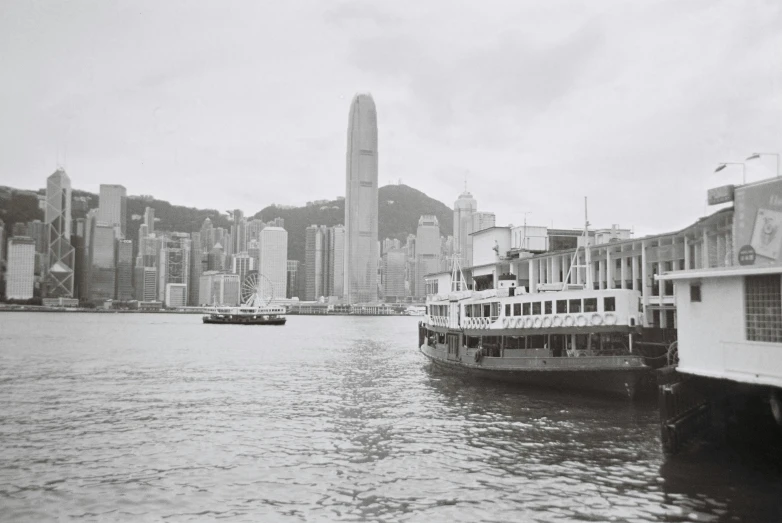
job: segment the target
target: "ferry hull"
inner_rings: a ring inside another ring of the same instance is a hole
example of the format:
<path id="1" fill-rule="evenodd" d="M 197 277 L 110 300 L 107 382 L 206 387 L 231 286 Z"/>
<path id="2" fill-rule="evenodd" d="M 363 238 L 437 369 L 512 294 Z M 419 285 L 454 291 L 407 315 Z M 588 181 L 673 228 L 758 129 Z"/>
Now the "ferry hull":
<path id="1" fill-rule="evenodd" d="M 203 317 L 203 323 L 208 324 L 223 324 L 246 325 L 283 325 L 287 322 L 285 317 L 269 319 L 237 318 L 219 318 Z"/>
<path id="2" fill-rule="evenodd" d="M 451 373 L 471 377 L 544 388 L 573 391 L 577 390 L 629 399 L 634 399 L 650 369 L 645 366 L 590 368 L 577 367 L 561 368 L 532 368 L 528 369 L 492 366 L 460 360 L 451 360 L 441 357 L 424 344 L 420 351 L 438 368 Z M 546 358 L 548 363 L 554 363 L 560 358 Z"/>

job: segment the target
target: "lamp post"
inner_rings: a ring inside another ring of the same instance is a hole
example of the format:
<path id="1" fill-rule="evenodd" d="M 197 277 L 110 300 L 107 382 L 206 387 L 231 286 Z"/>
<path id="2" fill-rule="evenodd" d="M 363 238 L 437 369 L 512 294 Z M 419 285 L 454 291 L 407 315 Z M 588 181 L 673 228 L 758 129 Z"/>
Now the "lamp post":
<path id="1" fill-rule="evenodd" d="M 779 169 L 780 167 L 780 153 L 770 153 L 756 152 L 746 158 L 746 161 L 755 160 L 753 159 L 758 159 L 763 156 L 774 156 L 776 160 L 776 174 L 778 178 L 780 175 Z"/>
<path id="2" fill-rule="evenodd" d="M 742 166 L 742 174 L 743 184 L 746 184 L 746 167 L 744 163 L 738 162 L 721 162 L 717 167 L 714 172 L 719 172 L 725 169 L 729 165 L 738 165 Z"/>

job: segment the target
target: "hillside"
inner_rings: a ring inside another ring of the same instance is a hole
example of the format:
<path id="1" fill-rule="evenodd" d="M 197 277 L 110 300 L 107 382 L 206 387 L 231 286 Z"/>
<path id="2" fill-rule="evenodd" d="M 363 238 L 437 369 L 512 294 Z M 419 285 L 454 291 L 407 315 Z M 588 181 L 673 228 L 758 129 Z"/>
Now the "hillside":
<path id="1" fill-rule="evenodd" d="M 415 234 L 420 215 L 431 214 L 437 216 L 440 226 L 441 234 L 447 236 L 452 234 L 453 226 L 453 211 L 446 205 L 407 185 L 389 185 L 379 188 L 378 205 L 378 236 L 381 241 L 386 238 L 398 239 L 404 244 L 408 234 Z M 305 234 L 306 227 L 313 224 L 331 226 L 344 223 L 344 199 L 327 201 L 318 201 L 302 207 L 290 208 L 269 206 L 254 215 L 265 222 L 281 216 L 285 221 L 285 227 L 289 234 L 289 258 L 304 262 Z"/>
<path id="2" fill-rule="evenodd" d="M 448 206 L 411 187 L 404 185 L 387 185 L 379 189 L 379 239 L 396 238 L 404 243 L 408 234 L 415 234 L 420 215 L 432 214 L 438 217 L 442 236 L 452 235 L 453 212 Z M 166 201 L 147 197 L 132 196 L 128 198 L 127 211 L 127 233 L 129 238 L 137 242 L 138 229 L 146 206 L 155 208 L 156 230 L 191 232 L 199 230 L 205 218 L 209 217 L 215 227 L 230 228 L 229 217 L 212 209 L 200 209 L 174 205 Z M 285 218 L 285 227 L 289 234 L 289 259 L 304 261 L 305 228 L 311 224 L 334 226 L 344 222 L 344 199 L 317 201 L 301 207 L 287 207 L 269 206 L 256 213 L 255 217 L 268 221 L 278 217 Z M 9 232 L 15 222 L 25 223 L 34 219 L 44 220 L 44 212 L 38 208 L 37 194 L 44 194 L 44 188 L 37 191 L 24 191 L 0 186 L 0 217 Z M 96 194 L 74 189 L 72 211 L 74 219 L 83 218 L 90 209 L 97 208 L 99 198 Z"/>

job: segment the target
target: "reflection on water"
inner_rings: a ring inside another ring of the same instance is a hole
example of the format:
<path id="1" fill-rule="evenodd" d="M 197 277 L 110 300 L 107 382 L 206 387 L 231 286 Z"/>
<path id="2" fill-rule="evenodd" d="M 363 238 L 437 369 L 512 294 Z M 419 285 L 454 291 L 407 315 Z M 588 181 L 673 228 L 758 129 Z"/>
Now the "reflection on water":
<path id="1" fill-rule="evenodd" d="M 201 325 L 196 315 L 0 314 L 0 494 L 4 510 L 0 520 L 37 520 L 51 519 L 122 520 L 148 519 L 197 520 L 220 517 L 234 520 L 549 521 L 777 521 L 781 478 L 772 470 L 748 470 L 733 457 L 693 456 L 666 460 L 660 452 L 655 405 L 540 391 L 451 376 L 432 369 L 415 349 L 417 318 L 291 317 L 283 328 Z"/>

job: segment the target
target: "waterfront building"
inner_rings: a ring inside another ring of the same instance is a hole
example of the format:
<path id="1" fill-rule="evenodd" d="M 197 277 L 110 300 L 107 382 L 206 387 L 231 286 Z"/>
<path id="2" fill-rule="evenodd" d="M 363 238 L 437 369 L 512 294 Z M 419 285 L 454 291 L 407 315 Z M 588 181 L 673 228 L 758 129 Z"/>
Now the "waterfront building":
<path id="1" fill-rule="evenodd" d="M 256 260 L 251 257 L 248 252 L 243 252 L 234 256 L 232 260 L 232 273 L 237 274 L 240 282 L 243 282 L 246 275 L 249 272 L 256 269 L 255 262 Z"/>
<path id="2" fill-rule="evenodd" d="M 133 244 L 131 240 L 121 239 L 117 241 L 116 287 L 116 299 L 120 301 L 131 301 L 133 297 Z"/>
<path id="3" fill-rule="evenodd" d="M 165 295 L 164 306 L 168 308 L 174 308 L 185 307 L 187 304 L 187 284 L 181 283 L 167 283 L 165 287 Z"/>
<path id="4" fill-rule="evenodd" d="M 146 207 L 145 209 L 144 220 L 143 225 L 146 226 L 146 234 L 151 234 L 155 232 L 155 209 L 151 207 Z"/>
<path id="5" fill-rule="evenodd" d="M 34 294 L 34 281 L 36 248 L 34 239 L 28 237 L 18 236 L 8 239 L 8 254 L 6 274 L 6 288 L 5 293 L 7 299 L 27 300 L 33 298 Z"/>
<path id="6" fill-rule="evenodd" d="M 240 299 L 240 282 L 238 274 L 232 274 L 216 271 L 206 271 L 201 275 L 199 287 L 199 304 L 213 306 L 234 306 L 239 305 Z"/>
<path id="7" fill-rule="evenodd" d="M 172 233 L 163 239 L 158 266 L 158 299 L 166 304 L 165 294 L 169 284 L 181 284 L 187 287 L 189 280 L 191 245 L 191 241 L 188 234 L 184 233 Z M 187 300 L 187 293 L 185 293 L 185 304 Z"/>
<path id="8" fill-rule="evenodd" d="M 261 231 L 260 238 L 260 263 L 258 268 L 259 272 L 270 280 L 273 290 L 273 295 L 275 299 L 284 299 L 287 294 L 287 266 L 288 244 L 288 233 L 283 228 L 268 226 Z"/>
<path id="9" fill-rule="evenodd" d="M 300 262 L 297 260 L 287 260 L 287 288 L 286 297 L 289 298 L 298 297 L 299 279 L 301 277 L 300 270 Z"/>
<path id="10" fill-rule="evenodd" d="M 387 251 L 383 256 L 383 273 L 382 277 L 384 298 L 386 302 L 402 302 L 406 296 L 405 275 L 407 258 L 404 250 L 398 248 Z"/>
<path id="11" fill-rule="evenodd" d="M 371 303 L 377 301 L 377 277 L 378 257 L 377 252 L 378 230 L 378 143 L 377 117 L 375 103 L 370 94 L 356 94 L 352 100 L 349 117 L 347 153 L 345 210 L 344 293 L 347 303 Z"/>
<path id="12" fill-rule="evenodd" d="M 93 220 L 93 226 L 91 234 L 89 258 L 90 262 L 89 279 L 89 295 L 87 299 L 92 302 L 102 302 L 115 299 L 116 293 L 116 269 L 117 271 L 115 230 L 114 225 Z"/>
<path id="13" fill-rule="evenodd" d="M 121 185 L 115 185 L 101 184 L 100 188 L 98 220 L 108 224 L 115 228 L 115 234 L 117 238 L 125 238 L 126 234 L 127 196 L 126 188 Z"/>
<path id="14" fill-rule="evenodd" d="M 141 302 L 152 302 L 157 301 L 157 267 L 137 266 L 134 271 L 135 275 L 134 282 L 134 298 Z"/>
<path id="15" fill-rule="evenodd" d="M 56 298 L 61 297 L 70 298 L 74 296 L 74 277 L 75 251 L 70 243 L 72 222 L 71 205 L 71 181 L 63 169 L 59 168 L 47 178 L 45 221 L 47 229 L 47 268 L 45 280 L 45 296 Z"/>

